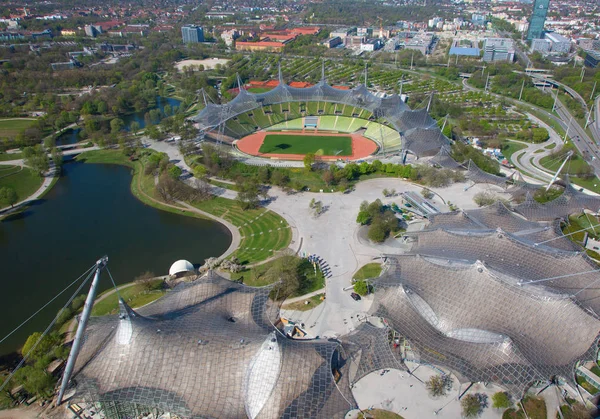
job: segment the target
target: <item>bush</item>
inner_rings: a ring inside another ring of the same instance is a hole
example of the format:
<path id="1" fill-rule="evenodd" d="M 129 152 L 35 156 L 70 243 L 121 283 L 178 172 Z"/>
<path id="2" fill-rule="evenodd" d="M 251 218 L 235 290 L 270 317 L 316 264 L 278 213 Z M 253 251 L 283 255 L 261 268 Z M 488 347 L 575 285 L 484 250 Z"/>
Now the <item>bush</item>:
<path id="1" fill-rule="evenodd" d="M 499 198 L 493 194 L 488 192 L 478 192 L 473 198 L 474 202 L 480 207 L 487 206 L 494 204 Z"/>
<path id="2" fill-rule="evenodd" d="M 354 287 L 354 291 L 358 294 L 362 296 L 367 295 L 368 293 L 368 288 L 369 288 L 367 284 L 364 280 L 360 280 L 355 282 Z"/>
<path id="3" fill-rule="evenodd" d="M 450 376 L 443 374 L 439 374 L 430 377 L 425 383 L 427 388 L 432 396 L 435 397 L 444 396 L 452 387 L 452 380 Z"/>
<path id="4" fill-rule="evenodd" d="M 423 197 L 427 199 L 430 199 L 434 197 L 434 195 L 432 191 L 427 188 L 423 188 L 420 192 Z"/>
<path id="5" fill-rule="evenodd" d="M 463 397 L 461 401 L 461 406 L 463 411 L 463 415 L 468 418 L 479 416 L 483 410 L 488 404 L 487 399 L 487 395 L 479 393 L 474 394 L 469 394 Z"/>
<path id="6" fill-rule="evenodd" d="M 496 392 L 492 397 L 492 407 L 496 409 L 506 409 L 510 407 L 511 407 L 512 403 L 510 396 L 505 392 Z"/>

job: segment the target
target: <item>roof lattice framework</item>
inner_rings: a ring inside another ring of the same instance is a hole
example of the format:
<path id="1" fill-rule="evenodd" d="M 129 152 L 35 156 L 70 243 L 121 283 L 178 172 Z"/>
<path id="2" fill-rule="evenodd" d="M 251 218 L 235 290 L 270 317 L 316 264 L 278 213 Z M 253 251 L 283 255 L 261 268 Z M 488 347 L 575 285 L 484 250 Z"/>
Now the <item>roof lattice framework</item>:
<path id="1" fill-rule="evenodd" d="M 122 303 L 120 316 L 92 318 L 81 353 L 78 357 L 74 379 L 77 383 L 76 399 L 100 402 L 109 408 L 111 417 L 128 417 L 136 407 L 170 412 L 184 418 L 292 418 L 303 417 L 330 418 L 343 417 L 355 404 L 349 389 L 344 350 L 339 343 L 321 340 L 299 341 L 288 339 L 271 325 L 278 312 L 278 306 L 270 304 L 269 295 L 271 288 L 250 288 L 211 274 L 208 278 L 180 285 L 156 302 L 135 312 Z M 336 384 L 333 370 L 339 371 L 342 377 Z"/>
<path id="2" fill-rule="evenodd" d="M 417 254 L 392 257 L 389 270 L 375 282 L 376 292 L 372 312 L 385 318 L 393 329 L 408 339 L 416 361 L 443 365 L 453 370 L 462 380 L 496 382 L 504 386 L 516 395 L 520 395 L 533 381 L 548 380 L 556 375 L 572 380 L 575 363 L 582 359 L 594 358 L 600 326 L 598 319 L 567 294 L 556 292 L 545 287 L 535 286 L 524 287 L 516 284 L 521 280 L 497 271 L 477 261 L 473 262 L 429 257 Z"/>

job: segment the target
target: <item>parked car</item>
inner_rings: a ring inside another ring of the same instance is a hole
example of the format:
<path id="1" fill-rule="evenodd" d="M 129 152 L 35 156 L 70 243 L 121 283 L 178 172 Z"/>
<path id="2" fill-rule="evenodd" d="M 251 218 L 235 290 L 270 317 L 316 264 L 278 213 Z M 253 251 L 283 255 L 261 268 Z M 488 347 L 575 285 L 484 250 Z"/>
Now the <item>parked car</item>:
<path id="1" fill-rule="evenodd" d="M 351 296 L 355 301 L 357 301 L 361 300 L 361 296 L 358 294 L 354 292 L 353 293 L 352 291 Z"/>

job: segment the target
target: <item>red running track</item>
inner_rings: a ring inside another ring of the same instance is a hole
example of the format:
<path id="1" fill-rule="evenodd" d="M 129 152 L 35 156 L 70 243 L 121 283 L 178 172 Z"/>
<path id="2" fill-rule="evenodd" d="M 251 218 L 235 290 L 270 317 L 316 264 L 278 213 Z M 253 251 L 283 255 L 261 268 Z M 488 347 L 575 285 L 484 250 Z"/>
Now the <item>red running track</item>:
<path id="1" fill-rule="evenodd" d="M 296 135 L 300 134 L 326 136 L 350 136 L 352 140 L 352 154 L 349 156 L 316 156 L 320 160 L 336 160 L 341 159 L 358 160 L 369 156 L 375 152 L 378 147 L 376 143 L 358 134 L 336 133 L 329 133 L 321 131 L 305 130 L 300 131 L 295 131 L 275 132 L 279 135 Z M 258 131 L 243 138 L 237 141 L 236 144 L 239 150 L 247 154 L 255 156 L 279 159 L 292 160 L 303 160 L 304 154 L 259 153 L 259 150 L 263 142 L 266 135 L 274 132 Z"/>

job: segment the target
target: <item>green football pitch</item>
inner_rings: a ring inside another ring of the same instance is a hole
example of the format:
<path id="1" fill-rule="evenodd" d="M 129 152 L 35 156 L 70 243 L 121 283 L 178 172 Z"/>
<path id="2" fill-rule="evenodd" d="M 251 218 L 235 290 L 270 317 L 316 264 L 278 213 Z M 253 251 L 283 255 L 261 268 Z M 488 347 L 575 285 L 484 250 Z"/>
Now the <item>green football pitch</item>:
<path id="1" fill-rule="evenodd" d="M 302 154 L 315 153 L 316 155 L 335 156 L 348 156 L 352 155 L 352 138 L 349 136 L 332 136 L 310 135 L 293 135 L 267 134 L 259 150 L 260 153 L 289 154 Z"/>

